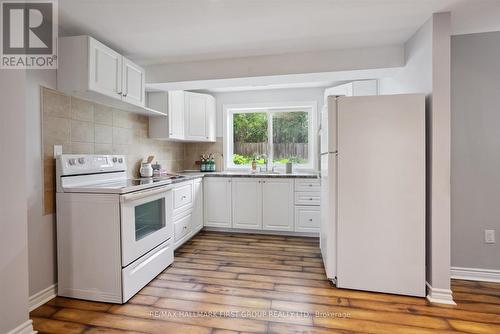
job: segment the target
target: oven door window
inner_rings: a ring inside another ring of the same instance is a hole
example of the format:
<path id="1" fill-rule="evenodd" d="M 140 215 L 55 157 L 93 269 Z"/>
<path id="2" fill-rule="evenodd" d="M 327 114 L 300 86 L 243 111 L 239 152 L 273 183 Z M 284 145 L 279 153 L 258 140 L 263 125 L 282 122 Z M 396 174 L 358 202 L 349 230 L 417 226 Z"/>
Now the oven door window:
<path id="1" fill-rule="evenodd" d="M 142 204 L 135 207 L 135 239 L 136 241 L 140 240 L 149 235 L 165 227 L 165 201 L 162 197 L 160 199 Z"/>

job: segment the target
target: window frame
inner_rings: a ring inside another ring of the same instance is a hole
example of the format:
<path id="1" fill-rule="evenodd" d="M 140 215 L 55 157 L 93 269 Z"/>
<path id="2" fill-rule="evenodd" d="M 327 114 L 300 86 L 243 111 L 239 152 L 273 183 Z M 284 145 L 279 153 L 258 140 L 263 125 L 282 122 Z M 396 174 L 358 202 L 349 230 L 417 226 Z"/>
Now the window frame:
<path id="1" fill-rule="evenodd" d="M 247 113 L 264 112 L 268 114 L 268 140 L 270 144 L 273 137 L 272 118 L 272 114 L 278 112 L 288 112 L 299 111 L 308 113 L 308 150 L 309 158 L 307 164 L 294 164 L 294 169 L 302 171 L 316 171 L 318 167 L 318 154 L 317 149 L 318 145 L 317 108 L 317 101 L 295 102 L 291 102 L 238 104 L 223 105 L 224 129 L 224 146 L 223 150 L 224 156 L 224 169 L 237 171 L 250 170 L 252 166 L 246 165 L 235 165 L 232 159 L 234 146 L 233 143 L 234 139 L 233 128 L 233 117 L 235 113 Z M 270 160 L 270 168 L 273 166 L 280 170 L 284 170 L 285 166 L 282 164 L 275 164 Z M 271 144 L 269 157 L 271 160 L 274 156 L 272 152 L 273 148 Z"/>

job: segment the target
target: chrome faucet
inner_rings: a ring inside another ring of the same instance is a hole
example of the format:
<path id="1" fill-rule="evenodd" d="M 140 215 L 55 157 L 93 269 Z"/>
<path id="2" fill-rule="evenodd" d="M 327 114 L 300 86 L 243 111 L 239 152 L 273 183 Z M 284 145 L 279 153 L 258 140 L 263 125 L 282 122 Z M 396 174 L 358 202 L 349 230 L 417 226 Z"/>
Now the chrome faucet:
<path id="1" fill-rule="evenodd" d="M 264 172 L 262 171 L 268 172 L 269 170 L 269 160 L 267 156 L 268 155 L 263 154 L 261 157 L 264 159 L 265 169 L 264 171 L 263 166 L 258 167 L 260 168 L 260 172 Z M 274 170 L 274 167 L 273 168 Z"/>

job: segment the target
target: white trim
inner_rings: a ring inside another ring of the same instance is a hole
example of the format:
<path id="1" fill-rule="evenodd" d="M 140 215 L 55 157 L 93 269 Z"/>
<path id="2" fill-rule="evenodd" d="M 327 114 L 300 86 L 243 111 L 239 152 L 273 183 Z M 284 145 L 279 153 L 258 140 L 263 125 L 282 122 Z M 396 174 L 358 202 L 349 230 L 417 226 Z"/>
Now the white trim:
<path id="1" fill-rule="evenodd" d="M 232 130 L 233 132 L 232 121 L 233 113 L 240 113 L 261 111 L 268 113 L 282 109 L 287 109 L 284 111 L 302 111 L 306 107 L 309 115 L 308 140 L 309 140 L 309 160 L 308 164 L 296 166 L 295 170 L 314 171 L 318 170 L 318 140 L 317 136 L 318 126 L 318 108 L 317 101 L 292 101 L 288 102 L 274 102 L 262 103 L 240 104 L 222 104 L 223 114 L 223 154 L 225 158 L 223 162 L 225 170 L 234 170 L 249 169 L 249 166 L 238 166 L 231 163 L 229 152 L 233 152 L 232 141 L 228 138 L 232 137 Z M 272 139 L 272 127 L 268 128 L 269 133 L 268 137 Z M 284 169 L 284 166 L 276 165 L 276 167 Z"/>
<path id="2" fill-rule="evenodd" d="M 433 288 L 427 281 L 426 284 L 428 292 L 427 299 L 432 303 L 445 304 L 452 305 L 456 305 L 456 304 L 453 300 L 452 292 L 451 289 L 445 289 Z"/>
<path id="3" fill-rule="evenodd" d="M 40 306 L 44 304 L 57 296 L 57 283 L 56 283 L 40 291 L 29 297 L 29 308 L 30 312 Z"/>
<path id="4" fill-rule="evenodd" d="M 8 332 L 5 334 L 34 334 L 38 332 L 36 331 L 34 331 L 32 325 L 32 320 L 30 319 Z"/>
<path id="5" fill-rule="evenodd" d="M 476 281 L 493 282 L 500 283 L 500 270 L 488 269 L 475 268 L 455 267 L 451 267 L 451 278 L 456 279 L 469 280 Z"/>

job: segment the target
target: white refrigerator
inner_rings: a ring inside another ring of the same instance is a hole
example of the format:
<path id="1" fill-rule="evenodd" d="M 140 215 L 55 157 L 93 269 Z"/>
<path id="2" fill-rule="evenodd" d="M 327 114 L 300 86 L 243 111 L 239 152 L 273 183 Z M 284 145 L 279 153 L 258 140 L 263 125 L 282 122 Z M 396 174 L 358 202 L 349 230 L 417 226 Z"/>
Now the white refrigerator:
<path id="1" fill-rule="evenodd" d="M 418 296 L 425 296 L 425 96 L 421 94 L 404 94 L 400 95 L 358 96 L 329 96 L 321 114 L 321 222 L 320 245 L 327 276 L 336 283 L 337 287 L 342 288 Z"/>

